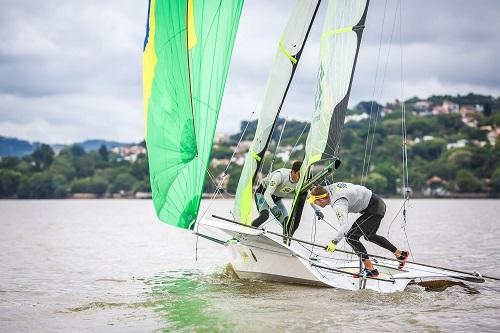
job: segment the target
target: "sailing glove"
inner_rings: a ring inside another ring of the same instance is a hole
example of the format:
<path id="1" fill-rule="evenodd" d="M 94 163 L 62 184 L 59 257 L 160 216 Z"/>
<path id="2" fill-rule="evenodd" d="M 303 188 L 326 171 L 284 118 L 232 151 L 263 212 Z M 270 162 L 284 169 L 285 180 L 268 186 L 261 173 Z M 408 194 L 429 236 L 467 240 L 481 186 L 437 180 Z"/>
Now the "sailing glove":
<path id="1" fill-rule="evenodd" d="M 318 219 L 321 220 L 324 218 L 324 214 L 319 210 L 316 210 L 315 213 Z"/>
<path id="2" fill-rule="evenodd" d="M 281 209 L 277 206 L 273 206 L 271 209 L 272 214 L 279 220 L 282 217 L 283 213 Z"/>
<path id="3" fill-rule="evenodd" d="M 325 250 L 328 252 L 333 253 L 336 249 L 336 244 L 332 241 L 331 241 L 325 246 Z"/>

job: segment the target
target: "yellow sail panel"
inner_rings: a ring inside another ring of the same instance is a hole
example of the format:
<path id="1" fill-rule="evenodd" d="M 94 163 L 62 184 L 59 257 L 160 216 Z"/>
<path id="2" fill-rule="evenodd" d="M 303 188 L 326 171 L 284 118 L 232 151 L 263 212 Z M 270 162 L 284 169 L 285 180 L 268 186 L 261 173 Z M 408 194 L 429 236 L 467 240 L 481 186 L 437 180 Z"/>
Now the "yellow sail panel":
<path id="1" fill-rule="evenodd" d="M 197 39 L 195 27 L 194 5 L 194 0 L 188 0 L 188 12 L 187 10 L 188 15 L 187 20 L 188 18 L 187 30 L 188 28 L 188 48 L 191 49 L 196 46 L 197 42 Z"/>
<path id="2" fill-rule="evenodd" d="M 151 0 L 149 9 L 147 27 L 147 33 L 144 50 L 143 57 L 143 84 L 144 106 L 144 119 L 145 133 L 147 133 L 147 120 L 148 116 L 149 102 L 151 95 L 153 79 L 156 66 L 157 62 L 157 56 L 155 50 L 155 46 L 154 42 L 155 38 L 155 4 L 156 0 Z"/>

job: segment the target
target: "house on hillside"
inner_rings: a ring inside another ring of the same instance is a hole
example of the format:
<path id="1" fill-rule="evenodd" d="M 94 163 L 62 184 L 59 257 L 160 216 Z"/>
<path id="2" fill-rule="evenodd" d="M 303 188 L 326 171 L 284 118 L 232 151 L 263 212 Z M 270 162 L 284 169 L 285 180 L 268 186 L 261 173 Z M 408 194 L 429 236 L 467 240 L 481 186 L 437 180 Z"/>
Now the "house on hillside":
<path id="1" fill-rule="evenodd" d="M 459 105 L 448 100 L 444 100 L 442 104 L 442 108 L 446 110 L 449 114 L 458 114 L 459 112 Z"/>
<path id="2" fill-rule="evenodd" d="M 461 139 L 453 143 L 448 143 L 446 147 L 447 151 L 448 150 L 456 148 L 464 148 L 467 144 L 468 141 L 464 139 Z"/>
<path id="3" fill-rule="evenodd" d="M 449 191 L 446 188 L 448 184 L 448 182 L 437 176 L 433 176 L 426 181 L 426 186 L 422 191 L 425 196 L 430 196 L 434 197 L 447 196 L 449 195 Z"/>
<path id="4" fill-rule="evenodd" d="M 115 147 L 111 150 L 115 153 L 123 157 L 123 159 L 133 163 L 137 160 L 138 156 L 142 154 L 145 155 L 147 152 L 146 148 L 140 145 L 132 145 L 134 146 L 122 147 Z"/>
<path id="5" fill-rule="evenodd" d="M 471 105 L 463 105 L 459 108 L 459 112 L 462 118 L 474 116 L 473 115 L 477 112 L 475 107 Z"/>
<path id="6" fill-rule="evenodd" d="M 413 109 L 418 113 L 423 112 L 427 112 L 430 110 L 431 104 L 429 101 L 425 100 L 420 100 L 414 104 Z"/>

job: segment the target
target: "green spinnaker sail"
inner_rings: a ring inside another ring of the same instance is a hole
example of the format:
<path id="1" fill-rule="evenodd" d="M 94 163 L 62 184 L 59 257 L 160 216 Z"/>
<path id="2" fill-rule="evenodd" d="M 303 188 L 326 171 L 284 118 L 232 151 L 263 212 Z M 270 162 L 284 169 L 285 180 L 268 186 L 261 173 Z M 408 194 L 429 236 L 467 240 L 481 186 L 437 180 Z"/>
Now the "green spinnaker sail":
<path id="1" fill-rule="evenodd" d="M 320 43 L 320 64 L 318 72 L 318 82 L 314 112 L 309 133 L 307 138 L 305 156 L 301 171 L 301 176 L 290 216 L 287 224 L 288 234 L 293 234 L 300 221 L 306 193 L 300 193 L 312 165 L 320 161 L 333 162 L 337 156 L 355 68 L 368 8 L 369 0 L 330 0 L 328 6 Z"/>
<path id="2" fill-rule="evenodd" d="M 197 217 L 216 126 L 236 33 L 244 0 L 150 0 L 149 4 L 146 36 L 144 44 L 143 71 L 144 107 L 150 176 L 154 207 L 160 220 L 175 226 L 188 229 L 193 227 Z"/>
<path id="3" fill-rule="evenodd" d="M 233 210 L 234 218 L 241 223 L 250 224 L 252 220 L 253 190 L 255 179 L 261 165 L 271 137 L 273 129 L 278 118 L 282 106 L 299 61 L 301 54 L 320 4 L 321 0 L 297 0 L 294 8 L 279 42 L 272 70 L 268 79 L 266 91 L 262 104 L 256 131 L 252 144 L 246 157 L 244 166 L 238 184 Z"/>

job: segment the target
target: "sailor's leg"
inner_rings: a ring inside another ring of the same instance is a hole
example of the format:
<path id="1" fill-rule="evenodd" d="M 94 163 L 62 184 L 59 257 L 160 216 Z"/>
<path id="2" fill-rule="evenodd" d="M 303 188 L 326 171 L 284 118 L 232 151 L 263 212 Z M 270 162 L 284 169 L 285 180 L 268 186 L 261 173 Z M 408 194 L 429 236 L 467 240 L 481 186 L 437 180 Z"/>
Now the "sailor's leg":
<path id="1" fill-rule="evenodd" d="M 258 227 L 264 223 L 265 222 L 266 222 L 269 217 L 269 211 L 267 210 L 263 210 L 255 220 L 253 220 L 251 225 L 254 227 Z"/>
<path id="2" fill-rule="evenodd" d="M 367 223 L 368 228 L 366 230 L 364 235 L 367 240 L 379 246 L 384 248 L 393 253 L 397 252 L 397 248 L 389 241 L 384 237 L 376 234 L 380 226 L 381 221 L 384 216 L 370 214 L 368 218 Z"/>
<path id="3" fill-rule="evenodd" d="M 280 209 L 283 213 L 279 220 L 280 224 L 283 226 L 286 221 L 287 221 L 288 217 L 288 213 L 286 208 L 281 199 L 277 199 L 279 200 L 274 201 L 275 203 Z"/>
<path id="4" fill-rule="evenodd" d="M 345 237 L 347 242 L 357 254 L 361 253 L 361 258 L 364 260 L 368 260 L 369 258 L 366 253 L 367 253 L 366 249 L 360 241 L 359 239 L 363 234 L 362 226 L 364 225 L 365 219 L 363 214 L 356 220 L 351 228 L 347 233 Z"/>
<path id="5" fill-rule="evenodd" d="M 253 221 L 252 222 L 252 226 L 257 227 L 261 225 L 265 222 L 266 222 L 269 217 L 269 208 L 264 198 L 263 194 L 259 193 L 255 193 L 255 200 L 257 208 L 259 212 L 259 216 Z"/>

